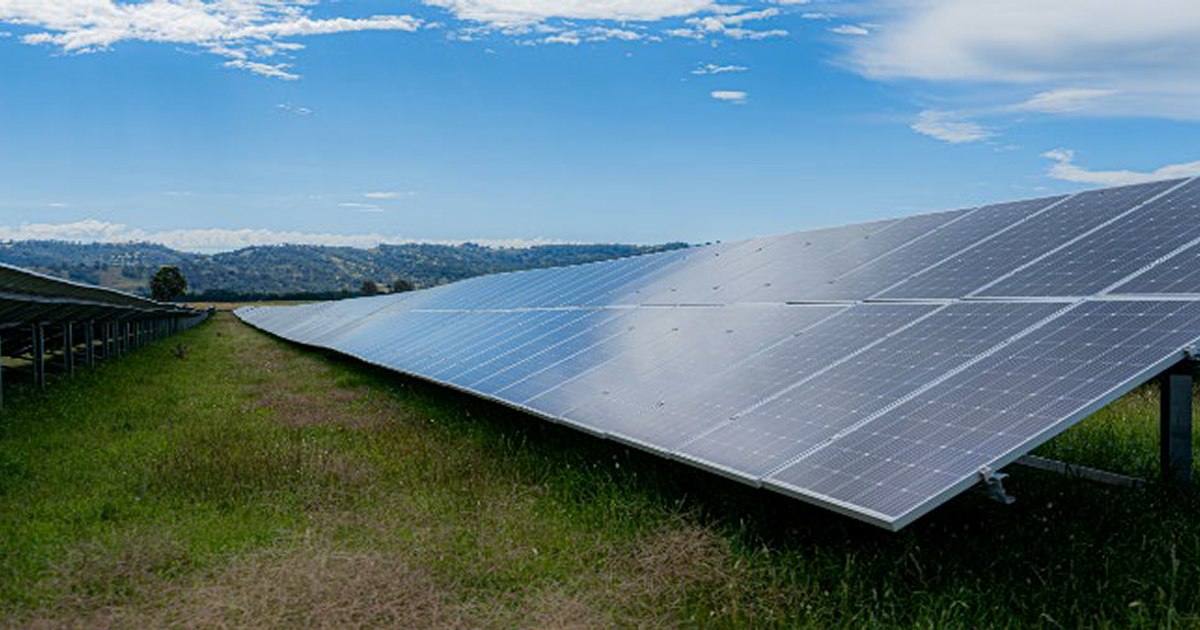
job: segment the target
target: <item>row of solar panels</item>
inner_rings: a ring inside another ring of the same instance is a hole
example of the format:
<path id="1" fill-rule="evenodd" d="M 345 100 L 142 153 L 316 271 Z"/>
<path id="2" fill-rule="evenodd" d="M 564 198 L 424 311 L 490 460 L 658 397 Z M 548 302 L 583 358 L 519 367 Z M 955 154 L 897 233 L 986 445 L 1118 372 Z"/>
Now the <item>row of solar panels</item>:
<path id="1" fill-rule="evenodd" d="M 768 302 L 946 299 L 966 297 L 1040 297 L 1087 296 L 1115 288 L 1122 293 L 1200 293 L 1200 224 L 1195 220 L 1200 184 L 1176 180 L 989 206 L 728 243 L 602 263 L 483 277 L 410 295 L 414 307 L 437 309 L 471 309 L 658 304 L 717 304 Z"/>
<path id="2" fill-rule="evenodd" d="M 1200 335 L 1200 304 L 1191 285 L 1200 270 L 1189 261 L 1200 237 L 1200 183 L 1179 180 L 822 230 L 580 266 L 486 277 L 411 294 L 287 308 L 242 309 L 243 320 L 290 340 L 327 348 L 506 403 L 564 423 L 819 504 L 897 530 L 979 479 L 979 473 L 1005 465 L 1180 359 Z"/>
<path id="3" fill-rule="evenodd" d="M 0 263 L 0 328 L 33 324 L 48 324 L 75 321 L 104 321 L 118 319 L 159 317 L 185 317 L 198 315 L 197 311 L 185 307 L 162 303 L 114 290 L 59 279 Z"/>

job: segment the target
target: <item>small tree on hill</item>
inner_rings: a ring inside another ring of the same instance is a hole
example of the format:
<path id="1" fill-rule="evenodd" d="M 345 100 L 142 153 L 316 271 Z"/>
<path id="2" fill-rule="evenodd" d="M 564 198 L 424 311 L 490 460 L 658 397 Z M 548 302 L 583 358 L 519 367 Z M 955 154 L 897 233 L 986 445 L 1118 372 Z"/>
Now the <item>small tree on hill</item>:
<path id="1" fill-rule="evenodd" d="M 162 266 L 150 280 L 150 289 L 152 299 L 163 302 L 174 300 L 186 293 L 188 286 L 187 280 L 177 266 Z"/>
<path id="2" fill-rule="evenodd" d="M 365 280 L 360 287 L 360 294 L 367 296 L 372 296 L 377 295 L 381 292 L 378 286 L 374 281 L 369 280 Z"/>
<path id="3" fill-rule="evenodd" d="M 412 291 L 416 288 L 413 282 L 403 278 L 399 278 L 392 282 L 391 288 L 394 293 L 400 293 Z"/>

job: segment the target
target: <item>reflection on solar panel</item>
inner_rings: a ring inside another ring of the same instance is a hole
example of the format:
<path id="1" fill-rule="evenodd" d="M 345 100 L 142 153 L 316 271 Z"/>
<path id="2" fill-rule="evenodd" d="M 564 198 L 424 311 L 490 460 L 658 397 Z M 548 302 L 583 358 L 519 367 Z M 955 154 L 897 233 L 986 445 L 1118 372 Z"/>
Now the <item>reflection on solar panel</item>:
<path id="1" fill-rule="evenodd" d="M 527 410 L 543 417 L 897 530 L 1183 358 L 1200 331 L 1200 181 L 1175 180 L 771 237 L 586 265 L 484 277 L 414 293 L 302 306 L 241 309 L 242 320 L 286 339 L 331 349 Z"/>

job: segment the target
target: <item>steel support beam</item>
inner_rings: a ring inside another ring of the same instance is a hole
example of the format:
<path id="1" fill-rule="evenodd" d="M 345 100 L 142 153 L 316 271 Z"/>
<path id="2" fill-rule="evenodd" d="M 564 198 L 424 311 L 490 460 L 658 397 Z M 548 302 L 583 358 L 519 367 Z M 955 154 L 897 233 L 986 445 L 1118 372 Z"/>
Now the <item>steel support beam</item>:
<path id="1" fill-rule="evenodd" d="M 1160 377 L 1160 469 L 1164 479 L 1181 484 L 1190 484 L 1192 477 L 1192 402 L 1194 379 L 1196 364 L 1191 359 L 1177 365 L 1169 370 Z"/>

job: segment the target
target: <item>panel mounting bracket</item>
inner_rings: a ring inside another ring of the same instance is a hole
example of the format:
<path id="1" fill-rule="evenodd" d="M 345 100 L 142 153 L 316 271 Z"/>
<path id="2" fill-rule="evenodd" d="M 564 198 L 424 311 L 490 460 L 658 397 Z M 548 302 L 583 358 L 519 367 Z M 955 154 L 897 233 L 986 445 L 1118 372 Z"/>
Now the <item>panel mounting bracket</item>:
<path id="1" fill-rule="evenodd" d="M 994 471 L 989 466 L 984 466 L 978 471 L 984 488 L 991 499 L 1006 506 L 1015 503 L 1016 499 L 1006 492 L 1003 485 L 1003 481 L 1008 475 L 1002 472 Z"/>

